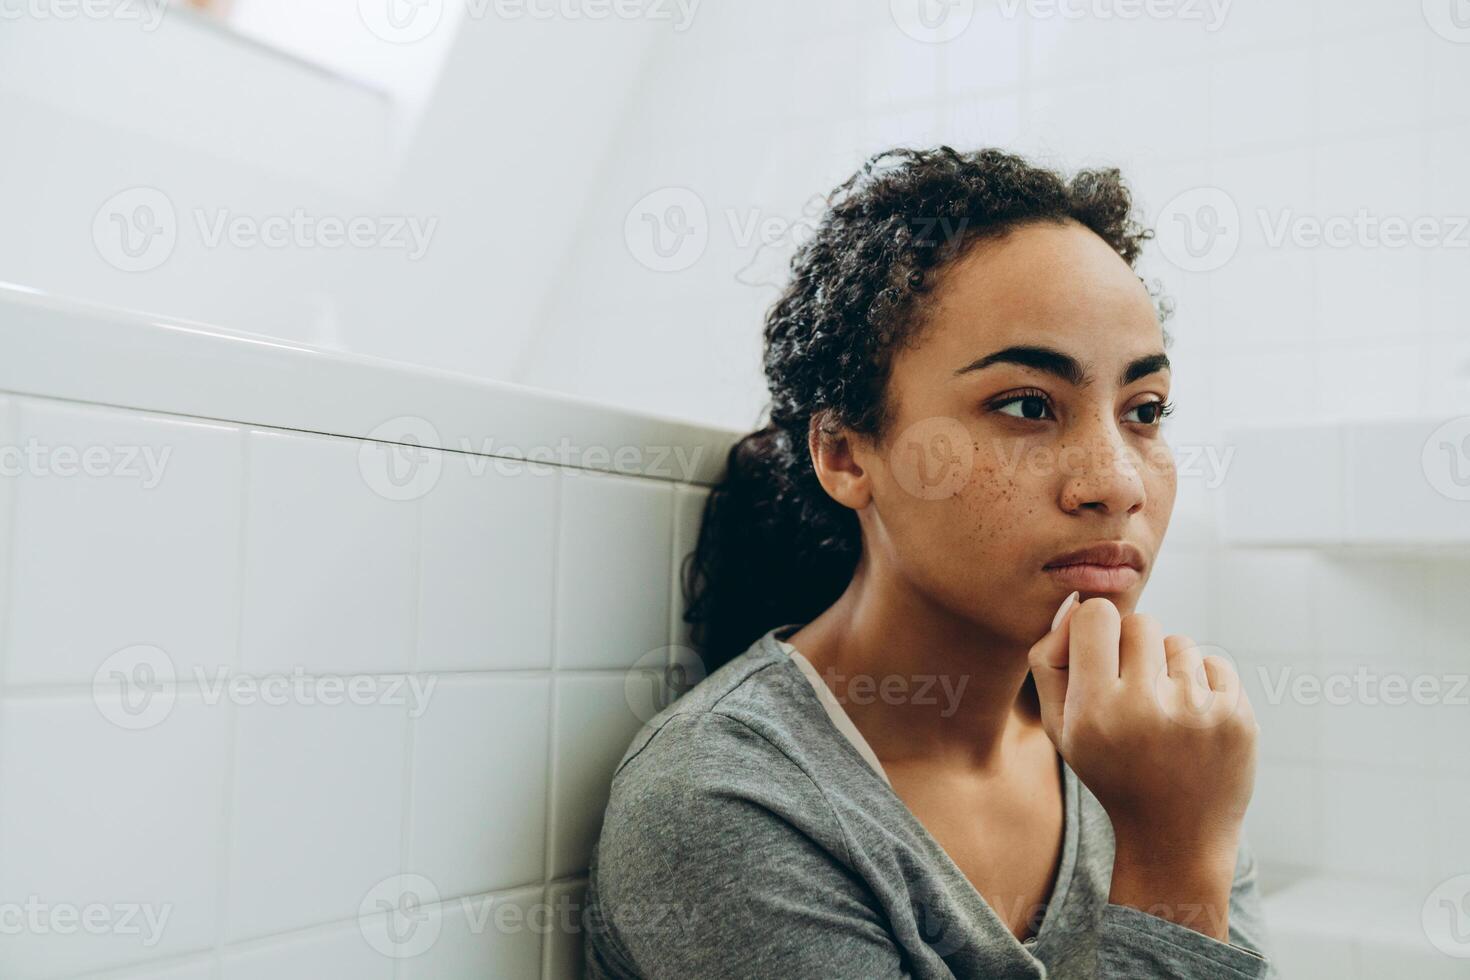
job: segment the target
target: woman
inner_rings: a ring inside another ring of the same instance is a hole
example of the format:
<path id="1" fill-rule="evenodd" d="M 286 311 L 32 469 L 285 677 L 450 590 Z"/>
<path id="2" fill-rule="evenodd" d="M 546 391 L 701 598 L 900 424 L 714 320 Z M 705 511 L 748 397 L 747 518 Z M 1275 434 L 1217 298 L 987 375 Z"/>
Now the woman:
<path id="1" fill-rule="evenodd" d="M 1132 270 L 1148 233 L 1132 218 L 1130 194 L 1115 170 L 1085 171 L 1069 179 L 996 149 L 964 154 L 945 148 L 880 153 L 833 193 L 821 225 L 794 257 L 792 281 L 767 318 L 765 364 L 772 395 L 771 422 L 732 450 L 726 479 L 710 496 L 688 586 L 694 637 L 708 665 L 724 664 L 643 728 L 619 765 L 589 883 L 588 973 L 594 978 L 1007 978 L 1270 977 L 1253 860 L 1240 829 L 1253 784 L 1256 721 L 1229 663 L 1133 610 L 1151 573 L 1175 500 L 1175 470 L 1159 425 L 1171 409 L 1163 323 L 1169 308 Z"/>

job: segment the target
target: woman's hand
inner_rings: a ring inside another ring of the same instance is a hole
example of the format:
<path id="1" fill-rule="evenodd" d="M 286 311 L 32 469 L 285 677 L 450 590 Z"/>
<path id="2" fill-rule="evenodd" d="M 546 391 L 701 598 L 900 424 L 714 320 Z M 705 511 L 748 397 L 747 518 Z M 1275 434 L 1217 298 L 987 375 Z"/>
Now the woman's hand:
<path id="1" fill-rule="evenodd" d="M 1223 657 L 1203 654 L 1188 636 L 1164 635 L 1159 622 L 1147 614 L 1122 615 L 1108 599 L 1093 598 L 1060 610 L 1060 622 L 1031 648 L 1029 659 L 1040 702 L 1044 729 L 1066 762 L 1097 798 L 1112 820 L 1116 844 L 1113 901 L 1132 905 L 1145 898 L 1164 904 L 1179 896 L 1210 894 L 1217 924 L 1198 930 L 1221 935 L 1242 822 L 1253 788 L 1258 723 L 1233 666 Z"/>

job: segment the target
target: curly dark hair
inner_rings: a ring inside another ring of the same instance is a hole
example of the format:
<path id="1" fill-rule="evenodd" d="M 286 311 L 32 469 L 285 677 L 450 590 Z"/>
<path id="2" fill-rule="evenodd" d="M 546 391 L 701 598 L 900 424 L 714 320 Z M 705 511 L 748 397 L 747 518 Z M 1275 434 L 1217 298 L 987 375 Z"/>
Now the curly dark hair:
<path id="1" fill-rule="evenodd" d="M 707 670 L 725 663 L 773 626 L 809 621 L 837 600 L 850 581 L 862 549 L 857 515 L 829 496 L 816 478 L 807 438 L 814 418 L 826 433 L 841 425 L 881 443 L 892 421 L 887 385 L 896 348 L 916 341 L 928 292 L 944 269 L 978 240 L 999 238 L 1023 223 L 1077 221 L 1093 231 L 1132 267 L 1152 233 L 1133 218 L 1131 194 L 1116 168 L 1080 170 L 1069 179 L 1006 151 L 990 148 L 962 153 L 944 145 L 933 149 L 894 148 L 875 154 L 826 197 L 827 208 L 818 226 L 792 257 L 790 282 L 765 318 L 764 365 L 771 395 L 767 424 L 730 448 L 725 474 L 706 500 L 697 545 L 680 570 L 691 637 Z M 1173 310 L 1155 286 L 1147 286 L 1163 323 Z"/>

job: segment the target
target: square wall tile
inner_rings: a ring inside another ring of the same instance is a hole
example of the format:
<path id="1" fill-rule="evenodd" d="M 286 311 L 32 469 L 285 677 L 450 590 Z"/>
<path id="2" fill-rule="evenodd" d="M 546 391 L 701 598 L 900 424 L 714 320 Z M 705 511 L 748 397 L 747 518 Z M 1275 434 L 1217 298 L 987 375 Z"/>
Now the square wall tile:
<path id="1" fill-rule="evenodd" d="M 442 898 L 471 895 L 540 881 L 544 871 L 550 700 L 549 678 L 504 678 L 492 676 L 437 678 L 421 717 L 414 721 L 411 840 L 407 870 L 431 879 Z"/>
<path id="2" fill-rule="evenodd" d="M 552 928 L 547 937 L 547 980 L 581 980 L 585 975 L 585 941 L 587 933 L 586 910 L 587 883 L 584 878 L 572 881 L 556 882 L 547 886 L 547 903 L 552 913 Z"/>
<path id="3" fill-rule="evenodd" d="M 1331 817 L 1324 826 L 1324 862 L 1330 869 L 1352 875 L 1378 877 L 1419 884 L 1433 854 L 1432 783 L 1419 773 L 1379 768 L 1370 769 L 1348 768 L 1331 765 L 1322 768 L 1325 810 Z"/>
<path id="4" fill-rule="evenodd" d="M 394 980 L 394 959 L 381 953 L 368 940 L 381 940 L 382 933 L 375 922 L 362 927 L 356 921 L 274 938 L 242 947 L 226 948 L 221 960 L 220 980 L 324 980 L 328 978 L 351 978 L 355 980 Z"/>
<path id="5" fill-rule="evenodd" d="M 563 676 L 555 679 L 555 723 L 550 877 L 567 877 L 586 870 L 600 830 L 614 770 L 649 713 L 640 694 L 648 683 L 657 683 L 657 677 L 612 674 L 603 676 Z"/>
<path id="6" fill-rule="evenodd" d="M 423 550 L 420 594 L 418 670 L 462 670 L 550 667 L 558 472 L 553 468 L 447 451 L 439 481 L 423 499 Z"/>
<path id="7" fill-rule="evenodd" d="M 1314 634 L 1314 573 L 1318 563 L 1314 555 L 1270 550 L 1242 548 L 1222 551 L 1217 573 L 1219 604 L 1215 625 L 1216 641 L 1228 649 L 1290 651 L 1296 654 L 1310 653 L 1316 649 Z"/>
<path id="8" fill-rule="evenodd" d="M 1346 506 L 1341 482 L 1345 471 L 1346 449 L 1341 431 L 1331 426 L 1286 426 L 1274 428 L 1237 429 L 1226 433 L 1225 451 L 1234 453 L 1222 485 L 1224 493 L 1223 529 L 1226 540 L 1238 545 L 1308 543 L 1340 540 Z"/>
<path id="9" fill-rule="evenodd" d="M 117 916 L 116 929 L 100 934 L 83 931 L 8 936 L 0 950 L 0 974 L 11 977 L 71 975 L 206 949 L 214 942 L 217 917 L 218 852 L 225 787 L 227 716 L 224 710 L 204 704 L 197 695 L 179 694 L 147 726 L 134 729 L 115 723 L 113 705 L 83 695 L 10 698 L 0 706 L 0 783 L 6 800 L 0 810 L 0 903 L 22 905 L 33 898 L 53 908 L 103 905 Z"/>
<path id="10" fill-rule="evenodd" d="M 257 703 L 238 707 L 230 838 L 227 939 L 233 941 L 354 917 L 369 889 L 400 870 L 407 707 L 394 703 L 298 704 Z M 384 701 L 404 694 L 384 684 L 376 692 Z"/>
<path id="11" fill-rule="evenodd" d="M 301 669 L 307 672 L 344 674 L 408 670 L 412 664 L 417 593 L 418 500 L 392 500 L 380 494 L 361 460 L 365 441 L 252 429 L 248 436 L 245 583 L 241 667 L 247 674 Z"/>
<path id="12" fill-rule="evenodd" d="M 7 683 L 90 683 L 102 662 L 116 651 L 141 643 L 164 648 L 182 675 L 197 666 L 210 670 L 233 663 L 239 589 L 239 533 L 243 435 L 237 427 L 64 403 L 18 399 L 17 443 L 28 459 L 14 483 L 15 507 Z"/>
<path id="13" fill-rule="evenodd" d="M 474 980 L 480 978 L 525 978 L 535 980 L 541 976 L 542 940 L 547 925 L 541 887 L 513 892 L 459 899 L 426 909 L 422 927 L 434 938 L 424 951 L 400 960 L 397 980 Z"/>
<path id="14" fill-rule="evenodd" d="M 1262 863 L 1300 867 L 1320 864 L 1323 854 L 1323 828 L 1322 776 L 1320 766 L 1295 763 L 1278 763 L 1264 760 L 1258 764 L 1256 782 L 1246 819 L 1246 830 L 1253 849 Z"/>
<path id="15" fill-rule="evenodd" d="M 151 964 L 141 967 L 101 974 L 90 974 L 86 980 L 215 980 L 213 957 L 192 957 L 185 960 L 160 964 Z"/>
<path id="16" fill-rule="evenodd" d="M 569 470 L 563 473 L 556 600 L 557 666 L 563 668 L 626 668 L 669 643 L 668 635 L 673 513 L 673 485 L 660 480 Z"/>

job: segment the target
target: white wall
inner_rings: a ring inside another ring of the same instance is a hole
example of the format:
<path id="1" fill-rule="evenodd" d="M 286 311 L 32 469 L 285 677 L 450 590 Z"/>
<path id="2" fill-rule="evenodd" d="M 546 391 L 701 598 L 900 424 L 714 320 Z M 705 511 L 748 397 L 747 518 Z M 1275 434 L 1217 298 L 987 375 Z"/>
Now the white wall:
<path id="1" fill-rule="evenodd" d="M 60 295 L 502 380 L 514 380 L 518 354 L 536 330 L 539 310 L 549 292 L 566 287 L 565 255 L 575 220 L 636 77 L 643 50 L 659 25 L 646 22 L 561 23 L 487 16 L 462 18 L 433 95 L 412 121 L 370 91 L 278 58 L 182 14 L 169 13 L 150 31 L 140 21 L 5 17 L 0 35 L 0 280 Z M 260 220 L 298 210 L 314 218 L 411 218 L 436 223 L 422 258 L 384 247 L 211 245 L 197 227 L 195 211 Z M 165 194 L 178 218 L 178 238 L 166 261 L 146 271 L 122 271 L 109 263 L 93 239 L 94 220 L 115 195 L 139 186 Z M 67 0 L 26 0 L 5 10 L 62 9 Z"/>
<path id="2" fill-rule="evenodd" d="M 729 444 L 721 435 L 492 384 L 458 388 L 424 372 L 281 348 L 94 314 L 73 306 L 0 296 L 0 342 L 14 355 L 0 371 L 0 624 L 0 974 L 11 979 L 95 975 L 122 978 L 566 978 L 580 975 L 582 890 L 613 767 L 639 725 L 663 705 L 666 666 L 685 637 L 674 568 L 693 543 L 707 468 L 682 450 L 706 450 L 713 462 Z M 412 404 L 444 439 L 444 450 L 338 435 L 324 413 Z M 280 377 L 311 377 L 293 428 L 256 422 L 293 403 L 274 392 Z M 111 379 L 110 332 L 156 367 Z M 609 451 L 600 471 L 587 451 L 567 465 L 532 465 L 562 441 Z M 450 439 L 467 417 L 494 443 Z M 128 407 L 173 399 L 187 415 Z M 75 400 L 83 384 L 120 407 Z M 521 459 L 477 451 L 517 445 Z"/>

